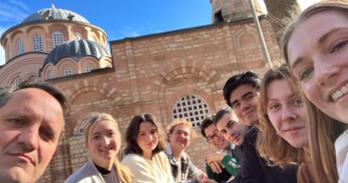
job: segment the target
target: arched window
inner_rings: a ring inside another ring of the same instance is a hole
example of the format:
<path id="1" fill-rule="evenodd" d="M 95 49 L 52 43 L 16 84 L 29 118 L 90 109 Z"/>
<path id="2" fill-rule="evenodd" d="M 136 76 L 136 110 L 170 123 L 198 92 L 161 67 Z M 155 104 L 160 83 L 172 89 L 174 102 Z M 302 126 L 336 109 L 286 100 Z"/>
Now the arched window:
<path id="1" fill-rule="evenodd" d="M 85 72 L 90 72 L 93 68 L 93 66 L 89 64 L 87 64 L 85 68 Z"/>
<path id="2" fill-rule="evenodd" d="M 64 69 L 64 76 L 68 76 L 73 74 L 72 70 L 70 66 L 66 66 Z"/>
<path id="3" fill-rule="evenodd" d="M 195 127 L 199 127 L 202 120 L 209 114 L 209 110 L 207 105 L 205 101 L 199 97 L 197 96 L 184 96 L 175 103 L 173 109 L 173 115 L 174 119 L 181 118 L 183 118 L 188 120 L 192 122 L 192 126 Z"/>
<path id="4" fill-rule="evenodd" d="M 43 51 L 42 42 L 41 36 L 39 34 L 35 34 L 32 39 L 32 43 L 33 51 L 37 51 L 41 52 Z"/>
<path id="5" fill-rule="evenodd" d="M 19 37 L 16 41 L 16 55 L 20 55 L 24 53 L 24 43 L 22 39 L 20 38 Z"/>
<path id="6" fill-rule="evenodd" d="M 55 32 L 54 31 L 52 35 L 53 43 L 53 47 L 55 47 L 62 44 L 64 41 L 64 36 L 62 32 L 56 31 Z"/>

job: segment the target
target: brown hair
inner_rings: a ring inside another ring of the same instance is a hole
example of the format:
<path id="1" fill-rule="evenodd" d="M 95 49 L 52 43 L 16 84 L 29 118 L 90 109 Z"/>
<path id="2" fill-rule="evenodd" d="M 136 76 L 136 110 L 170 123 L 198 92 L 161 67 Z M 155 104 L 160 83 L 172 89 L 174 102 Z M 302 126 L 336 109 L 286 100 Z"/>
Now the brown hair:
<path id="1" fill-rule="evenodd" d="M 157 131 L 159 140 L 157 147 L 153 150 L 152 156 L 157 153 L 158 153 L 164 149 L 164 145 L 162 136 L 162 132 L 152 116 L 153 115 L 147 114 L 143 114 L 141 115 L 137 115 L 133 116 L 129 125 L 126 132 L 126 142 L 125 155 L 133 153 L 135 154 L 142 155 L 143 153 L 136 140 L 139 132 L 140 124 L 144 122 L 148 122 L 154 125 Z"/>
<path id="2" fill-rule="evenodd" d="M 120 131 L 118 125 L 116 121 L 110 114 L 102 113 L 91 113 L 82 123 L 83 125 L 85 141 L 86 145 L 89 143 L 90 135 L 91 132 L 97 123 L 101 121 L 107 121 L 111 123 L 112 123 L 115 128 L 115 130 L 117 138 L 117 148 L 116 150 L 118 155 L 120 150 L 121 144 L 121 136 Z M 115 172 L 121 183 L 129 183 L 131 182 L 131 178 L 129 170 L 121 164 L 117 156 L 114 161 Z"/>
<path id="3" fill-rule="evenodd" d="M 267 113 L 267 102 L 268 104 L 267 90 L 269 86 L 273 81 L 278 80 L 284 80 L 288 82 L 295 94 L 301 95 L 296 85 L 295 80 L 291 77 L 287 68 L 284 64 L 283 66 L 268 70 L 263 77 L 260 89 L 259 108 L 259 125 L 260 133 L 258 133 L 257 144 L 257 148 L 261 156 L 268 160 L 271 160 L 273 164 L 283 167 L 292 163 L 296 163 L 298 160 L 298 156 L 299 150 L 293 147 L 286 141 L 283 138 L 279 137 L 270 120 Z"/>

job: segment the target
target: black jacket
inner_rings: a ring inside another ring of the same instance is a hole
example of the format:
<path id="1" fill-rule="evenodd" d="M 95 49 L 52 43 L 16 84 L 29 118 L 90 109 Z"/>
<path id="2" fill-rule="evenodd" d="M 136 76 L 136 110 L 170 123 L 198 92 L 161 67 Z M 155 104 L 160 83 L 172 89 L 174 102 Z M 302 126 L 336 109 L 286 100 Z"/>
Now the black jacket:
<path id="1" fill-rule="evenodd" d="M 241 166 L 241 171 L 242 181 L 240 182 L 247 183 L 295 183 L 297 182 L 296 178 L 297 166 L 290 166 L 283 169 L 279 167 L 272 167 L 267 165 L 266 160 L 259 156 L 258 152 L 257 152 L 255 144 L 258 132 L 258 129 L 255 127 L 251 127 L 245 136 L 244 142 L 241 146 L 241 151 L 243 152 L 243 156 Z"/>

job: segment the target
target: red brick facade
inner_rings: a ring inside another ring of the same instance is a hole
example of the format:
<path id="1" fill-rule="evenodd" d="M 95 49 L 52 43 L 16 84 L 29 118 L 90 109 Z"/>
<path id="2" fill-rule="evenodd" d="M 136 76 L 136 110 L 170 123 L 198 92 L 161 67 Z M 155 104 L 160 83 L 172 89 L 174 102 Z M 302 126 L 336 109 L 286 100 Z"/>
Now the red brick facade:
<path id="1" fill-rule="evenodd" d="M 153 114 L 163 127 L 173 120 L 172 112 L 174 103 L 184 95 L 197 95 L 206 101 L 210 113 L 214 113 L 222 107 L 226 105 L 222 96 L 222 88 L 226 80 L 232 75 L 247 70 L 251 70 L 261 73 L 265 70 L 265 67 L 254 24 L 250 19 L 238 22 L 217 24 L 134 38 L 115 41 L 110 42 L 114 67 L 71 77 L 53 80 L 52 83 L 61 89 L 68 96 L 71 103 L 71 119 L 67 121 L 65 133 L 60 147 L 53 162 L 41 182 L 61 182 L 74 170 L 86 161 L 86 155 L 84 146 L 83 137 L 78 131 L 79 121 L 89 112 L 97 111 L 110 113 L 118 120 L 123 135 L 131 117 L 135 114 L 147 112 Z M 204 168 L 204 154 L 215 149 L 206 143 L 197 128 L 197 138 L 193 140 L 188 152 L 195 164 L 200 168 Z M 261 21 L 264 34 L 271 57 L 274 61 L 279 62 L 280 55 L 276 40 L 272 38 L 273 33 L 268 20 Z"/>

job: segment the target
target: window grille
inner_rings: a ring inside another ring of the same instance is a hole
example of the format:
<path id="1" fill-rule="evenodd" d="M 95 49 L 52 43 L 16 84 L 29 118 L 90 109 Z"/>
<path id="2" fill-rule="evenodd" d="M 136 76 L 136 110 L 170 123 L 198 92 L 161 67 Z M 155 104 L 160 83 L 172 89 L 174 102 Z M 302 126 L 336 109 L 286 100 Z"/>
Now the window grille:
<path id="1" fill-rule="evenodd" d="M 173 109 L 172 113 L 173 113 L 173 119 L 182 118 L 189 120 L 192 124 L 193 127 L 199 127 L 201 122 L 209 113 L 209 111 L 208 106 L 204 100 L 197 96 L 184 96 L 175 103 Z"/>

